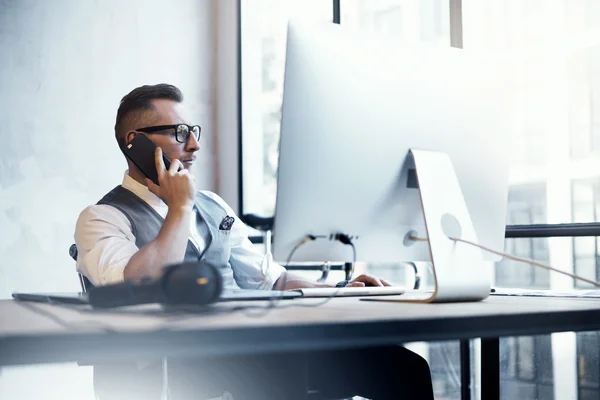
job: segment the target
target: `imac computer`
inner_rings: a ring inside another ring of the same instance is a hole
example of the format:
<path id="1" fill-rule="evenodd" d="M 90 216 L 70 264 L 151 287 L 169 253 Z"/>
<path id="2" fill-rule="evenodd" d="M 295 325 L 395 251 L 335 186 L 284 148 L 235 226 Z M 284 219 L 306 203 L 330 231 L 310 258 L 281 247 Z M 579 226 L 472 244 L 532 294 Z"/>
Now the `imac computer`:
<path id="1" fill-rule="evenodd" d="M 436 288 L 430 293 L 406 293 L 405 299 L 420 301 L 477 301 L 489 296 L 491 280 L 490 261 L 497 260 L 471 245 L 453 240 L 456 236 L 494 249 L 503 250 L 508 181 L 509 143 L 513 131 L 512 102 L 506 65 L 495 59 L 476 57 L 461 49 L 408 46 L 392 39 L 346 30 L 343 26 L 290 21 L 288 29 L 281 128 L 276 209 L 273 230 L 273 253 L 276 260 L 285 260 L 300 241 L 308 235 L 324 237 L 299 246 L 291 261 L 353 261 L 353 253 L 350 247 L 328 238 L 337 233 L 347 234 L 355 245 L 357 261 L 432 261 Z"/>

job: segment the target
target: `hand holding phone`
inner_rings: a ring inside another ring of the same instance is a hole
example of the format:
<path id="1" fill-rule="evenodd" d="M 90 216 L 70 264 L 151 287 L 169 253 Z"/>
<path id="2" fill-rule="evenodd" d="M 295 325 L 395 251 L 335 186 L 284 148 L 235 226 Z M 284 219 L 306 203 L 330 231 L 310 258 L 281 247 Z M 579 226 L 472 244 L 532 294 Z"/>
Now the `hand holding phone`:
<path id="1" fill-rule="evenodd" d="M 192 208 L 194 203 L 195 193 L 195 184 L 194 179 L 184 167 L 182 163 L 176 159 L 171 162 L 153 142 L 144 135 L 137 135 L 130 143 L 124 151 L 126 155 L 147 177 L 145 182 L 151 192 L 160 198 L 171 208 Z"/>
<path id="2" fill-rule="evenodd" d="M 150 191 L 158 196 L 167 204 L 169 208 L 178 208 L 189 209 L 193 208 L 196 190 L 194 179 L 180 161 L 176 159 L 172 162 L 168 170 L 164 164 L 162 150 L 158 147 L 155 152 L 155 160 L 158 178 L 160 186 L 153 183 L 150 179 L 146 179 L 146 183 Z"/>

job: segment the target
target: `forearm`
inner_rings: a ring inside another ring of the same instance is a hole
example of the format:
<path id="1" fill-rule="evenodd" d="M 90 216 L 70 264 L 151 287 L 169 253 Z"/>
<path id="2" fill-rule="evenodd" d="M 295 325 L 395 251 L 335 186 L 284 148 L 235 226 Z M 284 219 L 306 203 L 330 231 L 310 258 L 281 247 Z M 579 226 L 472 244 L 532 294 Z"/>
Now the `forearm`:
<path id="1" fill-rule="evenodd" d="M 157 278 L 161 275 L 162 269 L 165 265 L 182 262 L 184 259 L 189 235 L 192 209 L 184 208 L 178 209 L 169 209 L 164 221 L 163 225 L 156 238 L 133 255 L 124 269 L 124 280 L 139 280 L 145 277 Z"/>
<path id="2" fill-rule="evenodd" d="M 288 272 L 284 272 L 280 277 L 275 283 L 273 287 L 274 290 L 288 290 L 306 288 L 312 288 L 333 287 L 333 285 L 322 283 L 315 282 L 307 279 L 299 275 Z"/>

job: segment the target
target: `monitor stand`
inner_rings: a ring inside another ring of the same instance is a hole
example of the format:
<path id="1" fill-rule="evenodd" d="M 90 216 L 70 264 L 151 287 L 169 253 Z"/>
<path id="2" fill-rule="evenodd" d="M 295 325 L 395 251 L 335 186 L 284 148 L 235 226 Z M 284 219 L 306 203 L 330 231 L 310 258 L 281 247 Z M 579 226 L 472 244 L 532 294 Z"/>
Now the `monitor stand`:
<path id="1" fill-rule="evenodd" d="M 491 289 L 490 271 L 486 268 L 481 249 L 468 244 L 454 241 L 449 237 L 456 237 L 478 243 L 475 231 L 452 163 L 447 154 L 441 152 L 411 149 L 406 160 L 404 168 L 415 168 L 425 223 L 426 232 L 407 232 L 405 245 L 428 245 L 431 257 L 435 287 L 433 291 L 423 292 L 408 292 L 404 295 L 388 299 L 367 299 L 373 301 L 458 302 L 479 301 L 488 297 Z M 421 243 L 410 240 L 410 236 L 428 238 L 428 242 Z"/>

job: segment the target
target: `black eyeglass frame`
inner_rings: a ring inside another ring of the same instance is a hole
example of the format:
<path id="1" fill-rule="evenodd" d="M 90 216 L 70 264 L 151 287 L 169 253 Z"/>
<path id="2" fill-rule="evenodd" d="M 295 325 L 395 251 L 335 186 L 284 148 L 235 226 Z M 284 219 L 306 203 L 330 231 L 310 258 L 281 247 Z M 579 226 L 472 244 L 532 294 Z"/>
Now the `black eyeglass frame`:
<path id="1" fill-rule="evenodd" d="M 163 131 L 169 129 L 175 129 L 175 138 L 178 142 L 183 143 L 187 143 L 188 140 L 193 131 L 197 126 L 198 132 L 197 138 L 194 134 L 194 136 L 198 142 L 201 136 L 201 129 L 200 125 L 175 124 L 171 125 L 163 125 L 147 127 L 136 129 L 134 130 L 140 132 L 152 134 L 159 134 Z M 178 136 L 179 128 L 180 126 L 184 126 L 187 128 L 187 132 L 186 136 L 184 140 L 179 140 Z"/>

